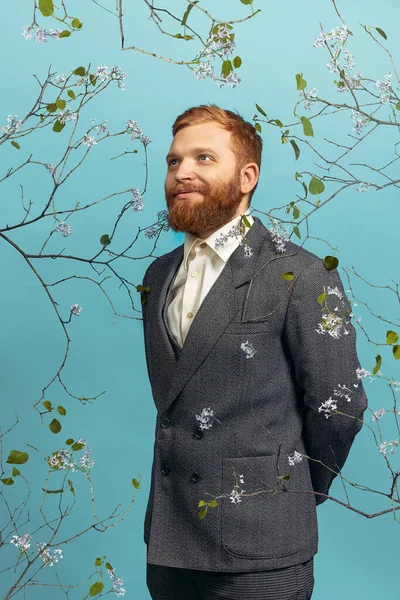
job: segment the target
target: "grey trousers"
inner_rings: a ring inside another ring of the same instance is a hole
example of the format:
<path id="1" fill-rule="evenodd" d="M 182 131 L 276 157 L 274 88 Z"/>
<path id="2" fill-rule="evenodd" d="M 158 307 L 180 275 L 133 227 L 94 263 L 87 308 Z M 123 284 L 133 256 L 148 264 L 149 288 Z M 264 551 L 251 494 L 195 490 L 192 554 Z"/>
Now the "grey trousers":
<path id="1" fill-rule="evenodd" d="M 281 569 L 260 572 L 242 573 L 216 572 L 194 570 L 169 567 L 147 563 L 146 581 L 152 600 L 275 600 L 311 600 L 314 583 L 314 563 L 313 558 L 306 562 Z"/>

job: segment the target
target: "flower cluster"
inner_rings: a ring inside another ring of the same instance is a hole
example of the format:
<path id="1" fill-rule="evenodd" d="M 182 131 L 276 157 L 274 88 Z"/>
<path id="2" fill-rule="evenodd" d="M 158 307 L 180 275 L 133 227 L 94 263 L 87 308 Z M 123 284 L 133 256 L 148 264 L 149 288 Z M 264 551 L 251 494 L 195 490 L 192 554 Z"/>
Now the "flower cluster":
<path id="1" fill-rule="evenodd" d="M 72 231 L 72 227 L 64 222 L 61 222 L 57 225 L 56 230 L 56 231 L 60 232 L 63 237 L 67 237 L 71 235 Z"/>
<path id="2" fill-rule="evenodd" d="M 239 225 L 235 225 L 231 227 L 231 228 L 227 233 L 221 232 L 220 232 L 219 236 L 220 237 L 215 240 L 214 245 L 215 250 L 217 250 L 222 247 L 228 242 L 230 238 L 234 238 L 237 239 L 241 234 Z"/>
<path id="3" fill-rule="evenodd" d="M 72 112 L 70 107 L 66 105 L 65 109 L 60 112 L 57 117 L 58 121 L 63 124 L 70 121 L 76 121 L 77 115 L 77 113 Z"/>
<path id="4" fill-rule="evenodd" d="M 379 81 L 381 80 L 376 81 L 375 86 L 375 88 L 379 90 L 380 94 L 380 101 L 382 104 L 390 101 L 390 97 L 392 90 L 392 86 L 391 81 L 392 75 L 390 72 L 387 76 L 386 74 L 384 81 Z"/>
<path id="5" fill-rule="evenodd" d="M 51 552 L 45 543 L 38 542 L 36 545 L 39 553 L 45 566 L 53 566 L 53 564 L 58 562 L 58 560 L 63 558 L 62 551 L 61 549 L 55 549 L 52 556 Z"/>
<path id="6" fill-rule="evenodd" d="M 369 182 L 360 182 L 356 189 L 358 190 L 356 191 L 360 193 L 364 193 L 366 192 L 370 189 L 371 185 Z"/>
<path id="7" fill-rule="evenodd" d="M 205 47 L 200 49 L 194 60 L 199 60 L 198 67 L 194 70 L 194 74 L 197 80 L 203 79 L 210 77 L 220 88 L 227 84 L 234 88 L 242 81 L 233 69 L 225 78 L 222 73 L 217 77 L 212 62 L 217 55 L 222 56 L 226 61 L 235 47 L 235 43 L 231 38 L 231 28 L 226 24 L 221 23 L 217 25 L 217 31 L 208 37 Z M 208 59 L 204 61 L 201 59 Z"/>
<path id="8" fill-rule="evenodd" d="M 372 417 L 372 421 L 376 422 L 377 421 L 383 416 L 386 414 L 386 410 L 384 408 L 380 408 L 378 411 L 374 411 Z"/>
<path id="9" fill-rule="evenodd" d="M 162 227 L 150 226 L 145 232 L 145 236 L 150 239 L 155 236 L 161 231 L 169 231 L 170 227 L 167 220 L 168 218 L 168 211 L 164 209 L 157 212 L 158 223 L 156 223 Z"/>
<path id="10" fill-rule="evenodd" d="M 103 66 L 98 66 L 95 73 L 94 72 L 94 77 L 102 83 L 106 81 L 116 81 L 118 87 L 123 91 L 125 90 L 125 85 L 124 81 L 127 75 L 121 68 L 115 65 L 109 66 L 105 65 Z M 76 84 L 83 83 L 87 84 L 91 82 L 88 79 L 88 75 L 86 75 L 82 78 Z"/>
<path id="11" fill-rule="evenodd" d="M 364 378 L 372 374 L 364 368 L 361 367 L 356 369 L 357 378 L 360 379 Z"/>
<path id="12" fill-rule="evenodd" d="M 307 90 L 308 89 L 302 90 L 300 92 L 304 97 L 304 103 L 303 105 L 305 110 L 311 110 L 315 101 L 316 101 L 317 96 L 316 92 L 316 88 L 311 88 L 313 89 Z"/>
<path id="13" fill-rule="evenodd" d="M 143 134 L 143 131 L 139 128 L 138 123 L 137 121 L 133 120 L 130 120 L 126 121 L 126 131 L 131 135 L 131 139 L 134 140 L 138 139 L 142 142 L 144 146 L 147 146 L 151 141 L 151 139 Z"/>
<path id="14" fill-rule="evenodd" d="M 13 535 L 12 539 L 10 540 L 10 544 L 11 543 L 21 550 L 21 552 L 26 552 L 29 548 L 31 544 L 31 535 L 28 533 L 26 533 L 21 536 Z"/>
<path id="15" fill-rule="evenodd" d="M 293 466 L 302 462 L 303 458 L 303 454 L 300 453 L 296 451 L 295 450 L 293 456 L 288 455 L 288 461 L 290 466 Z"/>
<path id="16" fill-rule="evenodd" d="M 89 136 L 89 134 L 87 133 L 85 133 L 82 140 L 82 144 L 87 146 L 88 148 L 89 149 L 93 147 L 97 142 L 97 141 L 94 136 Z"/>
<path id="17" fill-rule="evenodd" d="M 256 351 L 253 346 L 252 343 L 247 340 L 247 341 L 242 343 L 240 347 L 245 353 L 246 355 L 246 359 L 252 358 L 254 355 Z"/>
<path id="18" fill-rule="evenodd" d="M 400 445 L 400 439 L 396 439 L 398 440 L 393 440 L 389 442 L 383 441 L 378 447 L 379 452 L 383 455 L 386 456 L 387 449 L 392 455 L 394 452 L 395 447 L 396 447 Z"/>
<path id="19" fill-rule="evenodd" d="M 21 35 L 26 39 L 31 39 L 35 31 L 35 35 L 36 33 L 35 40 L 38 43 L 45 43 L 49 40 L 47 38 L 59 39 L 59 36 L 62 30 L 58 29 L 53 30 L 53 29 L 46 30 L 45 28 L 41 28 L 37 25 L 31 24 L 31 25 L 23 27 L 23 31 Z"/>
<path id="20" fill-rule="evenodd" d="M 272 227 L 269 230 L 271 235 L 277 251 L 282 253 L 286 252 L 286 243 L 289 238 L 289 234 L 287 230 L 280 226 L 278 221 L 274 219 Z"/>
<path id="21" fill-rule="evenodd" d="M 133 198 L 131 208 L 135 211 L 142 211 L 144 207 L 144 205 L 142 200 L 142 196 L 140 193 L 140 189 L 138 188 L 134 188 L 136 189 L 132 190 Z"/>
<path id="22" fill-rule="evenodd" d="M 207 408 L 203 408 L 200 415 L 195 415 L 197 420 L 200 422 L 199 427 L 202 430 L 211 428 L 213 424 L 213 410 L 209 407 Z"/>
<path id="23" fill-rule="evenodd" d="M 337 27 L 333 29 L 328 33 L 321 31 L 321 38 L 316 38 L 313 44 L 314 48 L 322 47 L 326 47 L 329 40 L 333 43 L 339 42 L 342 43 L 346 41 L 348 36 L 348 29 L 346 25 L 341 26 L 343 27 Z"/>
<path id="24" fill-rule="evenodd" d="M 22 120 L 18 120 L 18 115 L 14 114 L 10 114 L 7 118 L 8 125 L 2 127 L 0 130 L 1 131 L 7 134 L 12 134 L 16 132 L 21 126 L 22 124 Z"/>
<path id="25" fill-rule="evenodd" d="M 239 487 L 236 480 L 236 483 L 233 489 L 230 494 L 230 499 L 232 503 L 237 504 L 243 501 L 241 497 L 245 490 Z M 239 474 L 239 481 L 242 485 L 244 482 L 244 477 L 242 473 L 240 476 Z"/>
<path id="26" fill-rule="evenodd" d="M 107 569 L 110 579 L 111 577 L 112 583 L 113 585 L 112 590 L 118 597 L 121 596 L 125 595 L 126 590 L 122 587 L 124 582 L 123 583 L 123 579 L 119 577 L 119 578 L 115 577 L 115 569 Z"/>
<path id="27" fill-rule="evenodd" d="M 73 453 L 69 448 L 59 449 L 51 454 L 53 455 L 47 459 L 48 465 L 55 470 L 61 470 L 72 469 L 73 473 L 77 469 L 87 468 L 88 469 L 92 468 L 95 464 L 91 457 L 90 451 L 87 447 L 84 439 L 80 438 L 75 442 L 83 447 L 79 450 L 85 450 L 84 455 L 80 458 L 78 462 L 73 458 Z"/>
<path id="28" fill-rule="evenodd" d="M 92 126 L 94 126 L 95 131 L 97 135 L 101 133 L 107 133 L 108 131 L 108 127 L 106 124 L 108 121 L 108 119 L 103 122 L 104 123 L 96 124 L 95 126 L 95 119 L 92 119 Z"/>
<path id="29" fill-rule="evenodd" d="M 334 413 L 337 409 L 337 401 L 331 397 L 329 397 L 329 399 L 322 403 L 320 407 L 318 408 L 319 412 L 324 412 L 325 416 L 327 419 L 334 414 Z"/>
<path id="30" fill-rule="evenodd" d="M 365 127 L 369 125 L 370 121 L 371 120 L 367 117 L 359 113 L 355 110 L 352 110 L 351 116 L 353 120 L 353 131 L 358 135 L 360 135 L 363 131 Z"/>
<path id="31" fill-rule="evenodd" d="M 81 311 L 82 311 L 82 306 L 81 308 L 78 304 L 74 304 L 70 306 L 71 309 L 71 313 L 75 315 L 75 316 L 79 316 Z"/>
<path id="32" fill-rule="evenodd" d="M 47 163 L 49 164 L 45 164 L 45 168 L 50 174 L 54 174 L 57 170 L 57 168 L 55 168 L 53 163 Z"/>

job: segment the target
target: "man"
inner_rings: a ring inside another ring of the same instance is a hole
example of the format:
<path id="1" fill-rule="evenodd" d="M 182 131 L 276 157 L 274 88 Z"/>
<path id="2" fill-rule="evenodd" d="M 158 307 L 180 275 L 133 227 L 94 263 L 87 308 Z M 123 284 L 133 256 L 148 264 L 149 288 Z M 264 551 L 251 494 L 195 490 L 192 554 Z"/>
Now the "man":
<path id="1" fill-rule="evenodd" d="M 261 162 L 262 141 L 254 127 L 236 114 L 213 105 L 188 108 L 174 123 L 172 144 L 168 153 L 165 189 L 169 225 L 176 231 L 185 231 L 184 244 L 155 260 L 147 269 L 142 284 L 150 288 L 143 305 L 145 350 L 149 377 L 157 410 L 151 489 L 145 520 L 145 541 L 147 545 L 147 583 L 153 600 L 213 600 L 220 599 L 309 600 L 313 589 L 313 557 L 318 548 L 316 506 L 326 500 L 332 481 L 343 465 L 356 434 L 360 430 L 367 397 L 357 375 L 356 333 L 348 319 L 349 307 L 337 269 L 327 269 L 322 259 L 288 240 L 286 244 L 249 213 L 250 201 L 257 185 Z"/>

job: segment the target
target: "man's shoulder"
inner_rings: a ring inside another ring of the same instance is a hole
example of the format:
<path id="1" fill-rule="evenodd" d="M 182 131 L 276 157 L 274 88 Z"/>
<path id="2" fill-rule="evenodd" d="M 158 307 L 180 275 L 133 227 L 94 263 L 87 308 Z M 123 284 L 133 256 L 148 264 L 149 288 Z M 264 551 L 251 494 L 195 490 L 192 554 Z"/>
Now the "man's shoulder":
<path id="1" fill-rule="evenodd" d="M 144 280 L 148 278 L 150 274 L 152 274 L 160 270 L 163 270 L 167 264 L 168 264 L 181 252 L 183 248 L 183 243 L 172 250 L 166 253 L 155 258 L 148 266 L 145 272 L 143 279 Z"/>

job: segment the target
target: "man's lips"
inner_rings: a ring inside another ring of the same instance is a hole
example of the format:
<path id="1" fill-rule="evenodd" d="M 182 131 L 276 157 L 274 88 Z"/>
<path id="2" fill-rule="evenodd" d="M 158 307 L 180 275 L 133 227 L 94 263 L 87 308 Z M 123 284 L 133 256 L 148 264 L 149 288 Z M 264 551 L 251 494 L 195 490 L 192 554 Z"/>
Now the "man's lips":
<path id="1" fill-rule="evenodd" d="M 185 196 L 189 194 L 199 193 L 200 192 L 192 191 L 181 191 L 183 192 L 178 192 L 176 195 L 176 197 L 181 197 Z"/>

